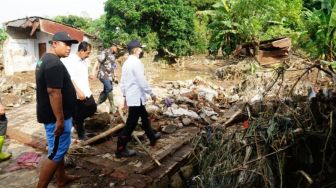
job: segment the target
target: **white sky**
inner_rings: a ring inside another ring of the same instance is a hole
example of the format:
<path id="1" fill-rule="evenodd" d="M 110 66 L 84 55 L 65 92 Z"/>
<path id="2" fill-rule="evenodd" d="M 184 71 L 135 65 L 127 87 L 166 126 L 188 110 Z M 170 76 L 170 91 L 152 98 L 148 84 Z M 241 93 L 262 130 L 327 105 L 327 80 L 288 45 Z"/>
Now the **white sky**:
<path id="1" fill-rule="evenodd" d="M 61 15 L 65 16 L 71 14 L 73 15 L 90 17 L 94 19 L 99 18 L 104 12 L 104 2 L 107 0 L 1 0 L 0 7 L 0 22 L 1 28 L 3 23 L 8 21 L 26 17 L 29 16 L 37 16 L 51 18 Z"/>

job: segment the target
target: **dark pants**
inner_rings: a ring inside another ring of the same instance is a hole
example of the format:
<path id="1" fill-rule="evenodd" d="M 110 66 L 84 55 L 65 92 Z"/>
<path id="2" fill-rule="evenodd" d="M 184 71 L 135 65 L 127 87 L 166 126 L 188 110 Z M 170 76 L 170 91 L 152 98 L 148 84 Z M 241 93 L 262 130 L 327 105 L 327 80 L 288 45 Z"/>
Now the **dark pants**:
<path id="1" fill-rule="evenodd" d="M 6 114 L 1 114 L 0 117 L 0 136 L 4 136 L 6 135 L 7 125 L 7 119 L 5 115 Z"/>
<path id="2" fill-rule="evenodd" d="M 97 108 L 97 106 L 94 99 L 92 95 L 89 97 L 88 97 L 84 100 L 77 100 L 76 103 L 76 109 L 75 114 L 73 118 L 74 126 L 76 128 L 78 135 L 78 137 L 83 137 L 85 133 L 84 125 L 84 119 L 91 116 L 96 112 Z"/>
<path id="3" fill-rule="evenodd" d="M 142 106 L 130 106 L 128 112 L 128 116 L 125 127 L 123 129 L 118 138 L 117 149 L 117 151 L 121 152 L 122 151 L 126 148 L 127 143 L 130 141 L 132 132 L 133 132 L 136 127 L 136 126 L 140 116 L 141 118 L 142 124 L 142 128 L 150 141 L 156 140 L 155 139 L 155 137 L 154 132 L 151 127 L 150 124 L 147 111 L 146 112 L 145 106 L 141 105 Z"/>

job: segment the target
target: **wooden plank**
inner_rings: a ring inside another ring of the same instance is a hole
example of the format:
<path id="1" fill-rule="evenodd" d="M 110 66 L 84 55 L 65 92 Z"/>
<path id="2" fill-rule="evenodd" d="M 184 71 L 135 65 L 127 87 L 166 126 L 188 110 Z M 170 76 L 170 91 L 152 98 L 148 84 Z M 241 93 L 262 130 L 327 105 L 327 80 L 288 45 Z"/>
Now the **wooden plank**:
<path id="1" fill-rule="evenodd" d="M 175 141 L 170 144 L 165 146 L 161 149 L 160 150 L 155 152 L 154 155 L 156 159 L 161 160 L 166 157 L 171 156 L 180 148 L 184 146 L 186 143 L 190 142 L 191 139 L 194 138 L 197 133 L 199 129 L 195 127 L 187 127 L 185 131 L 184 129 L 186 135 L 179 137 L 176 139 L 172 139 Z M 135 172 L 138 173 L 145 173 L 149 171 L 154 168 L 154 167 L 153 163 L 147 163 L 143 165 L 142 168 Z"/>
<path id="2" fill-rule="evenodd" d="M 175 169 L 179 166 L 182 166 L 181 162 L 187 158 L 193 151 L 193 147 L 191 147 L 191 145 L 187 144 L 189 145 L 185 145 L 176 152 L 177 153 L 171 154 L 174 156 L 164 159 L 162 162 L 162 167 L 160 168 L 156 168 L 152 171 L 148 172 L 148 175 L 153 178 L 155 182 L 160 180 L 161 179 L 165 176 L 174 172 L 178 170 L 179 169 Z"/>

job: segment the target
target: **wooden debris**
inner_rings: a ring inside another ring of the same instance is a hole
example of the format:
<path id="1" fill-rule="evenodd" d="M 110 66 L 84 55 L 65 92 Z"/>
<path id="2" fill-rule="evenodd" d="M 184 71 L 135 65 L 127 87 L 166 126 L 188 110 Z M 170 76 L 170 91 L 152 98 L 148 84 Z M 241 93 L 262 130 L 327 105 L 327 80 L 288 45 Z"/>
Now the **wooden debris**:
<path id="1" fill-rule="evenodd" d="M 82 146 L 88 145 L 95 142 L 96 141 L 100 139 L 104 138 L 121 129 L 124 127 L 124 124 L 119 124 L 116 126 L 111 128 L 106 131 L 103 132 L 98 135 L 91 138 L 81 143 Z"/>

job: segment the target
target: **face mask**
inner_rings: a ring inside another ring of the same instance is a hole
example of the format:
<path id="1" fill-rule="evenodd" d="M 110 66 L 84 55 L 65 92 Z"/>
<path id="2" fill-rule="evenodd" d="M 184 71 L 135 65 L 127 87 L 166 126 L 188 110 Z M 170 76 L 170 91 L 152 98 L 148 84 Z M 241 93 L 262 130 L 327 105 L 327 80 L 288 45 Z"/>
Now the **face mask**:
<path id="1" fill-rule="evenodd" d="M 142 50 L 139 55 L 139 58 L 142 58 L 144 56 L 144 52 Z"/>

